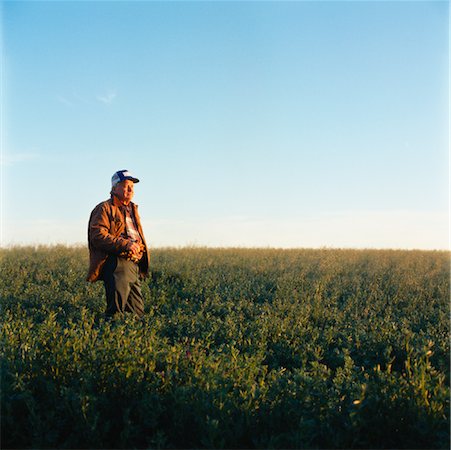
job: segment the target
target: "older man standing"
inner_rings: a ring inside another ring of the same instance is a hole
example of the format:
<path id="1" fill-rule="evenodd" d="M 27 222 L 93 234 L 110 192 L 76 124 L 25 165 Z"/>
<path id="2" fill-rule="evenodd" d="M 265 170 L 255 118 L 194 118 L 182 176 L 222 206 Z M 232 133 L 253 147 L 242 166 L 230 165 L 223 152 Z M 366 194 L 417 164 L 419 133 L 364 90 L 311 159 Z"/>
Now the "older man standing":
<path id="1" fill-rule="evenodd" d="M 149 267 L 149 254 L 136 204 L 131 201 L 134 194 L 134 185 L 140 181 L 131 175 L 128 170 L 119 170 L 112 177 L 111 198 L 97 205 L 92 212 L 89 220 L 88 231 L 88 240 L 90 256 L 90 265 L 87 280 L 92 282 L 100 280 L 104 282 L 106 294 L 106 317 L 110 318 L 117 313 L 133 312 L 140 318 L 144 313 L 144 304 L 141 289 L 141 280 L 148 275 Z"/>

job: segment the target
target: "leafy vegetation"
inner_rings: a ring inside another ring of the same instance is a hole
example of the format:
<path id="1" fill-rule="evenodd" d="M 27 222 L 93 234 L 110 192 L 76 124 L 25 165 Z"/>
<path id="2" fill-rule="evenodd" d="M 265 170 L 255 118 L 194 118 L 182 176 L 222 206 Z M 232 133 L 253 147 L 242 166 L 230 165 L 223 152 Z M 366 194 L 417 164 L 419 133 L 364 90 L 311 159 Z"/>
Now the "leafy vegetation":
<path id="1" fill-rule="evenodd" d="M 2 447 L 16 448 L 449 448 L 449 254 L 445 252 L 381 250 L 169 249 L 153 250 L 151 278 L 143 285 L 147 315 L 141 322 L 128 315 L 105 323 L 103 285 L 86 283 L 87 252 L 84 248 L 54 247 L 1 249 L 1 273 Z"/>

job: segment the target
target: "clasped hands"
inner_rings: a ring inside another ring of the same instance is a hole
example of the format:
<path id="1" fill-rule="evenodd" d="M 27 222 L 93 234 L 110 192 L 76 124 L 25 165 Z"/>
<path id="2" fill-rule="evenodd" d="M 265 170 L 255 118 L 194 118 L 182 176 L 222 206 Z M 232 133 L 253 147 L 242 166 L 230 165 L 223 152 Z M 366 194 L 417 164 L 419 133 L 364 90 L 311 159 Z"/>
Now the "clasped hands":
<path id="1" fill-rule="evenodd" d="M 127 252 L 126 250 L 127 258 L 128 259 L 136 262 L 140 260 L 145 249 L 144 245 L 140 243 L 136 242 L 130 241 L 127 246 Z"/>

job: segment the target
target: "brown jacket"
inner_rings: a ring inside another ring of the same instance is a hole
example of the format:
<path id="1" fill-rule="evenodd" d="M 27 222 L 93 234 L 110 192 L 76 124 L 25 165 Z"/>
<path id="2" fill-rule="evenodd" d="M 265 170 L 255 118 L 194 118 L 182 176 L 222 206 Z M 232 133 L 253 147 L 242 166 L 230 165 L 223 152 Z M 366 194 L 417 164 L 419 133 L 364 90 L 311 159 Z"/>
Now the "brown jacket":
<path id="1" fill-rule="evenodd" d="M 107 258 L 111 254 L 118 255 L 127 250 L 128 240 L 121 237 L 125 227 L 125 218 L 123 214 L 112 198 L 97 205 L 92 212 L 89 220 L 88 231 L 88 241 L 90 258 L 90 262 L 87 280 L 92 282 L 98 281 L 104 264 Z M 144 253 L 138 264 L 141 276 L 147 277 L 149 269 L 149 254 L 136 204 L 131 203 L 138 230 L 145 248 Z"/>

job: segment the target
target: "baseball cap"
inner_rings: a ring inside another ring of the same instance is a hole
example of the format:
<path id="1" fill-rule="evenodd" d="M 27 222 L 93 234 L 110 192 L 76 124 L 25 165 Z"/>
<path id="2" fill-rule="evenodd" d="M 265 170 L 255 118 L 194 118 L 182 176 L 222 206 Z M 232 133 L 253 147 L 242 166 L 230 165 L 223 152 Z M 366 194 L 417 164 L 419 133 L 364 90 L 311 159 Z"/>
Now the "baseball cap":
<path id="1" fill-rule="evenodd" d="M 114 173 L 111 180 L 113 186 L 117 185 L 116 184 L 121 182 L 125 180 L 130 180 L 134 182 L 134 183 L 138 183 L 139 181 L 140 180 L 136 178 L 132 176 L 132 175 L 129 171 L 125 169 L 126 170 L 120 170 Z"/>

